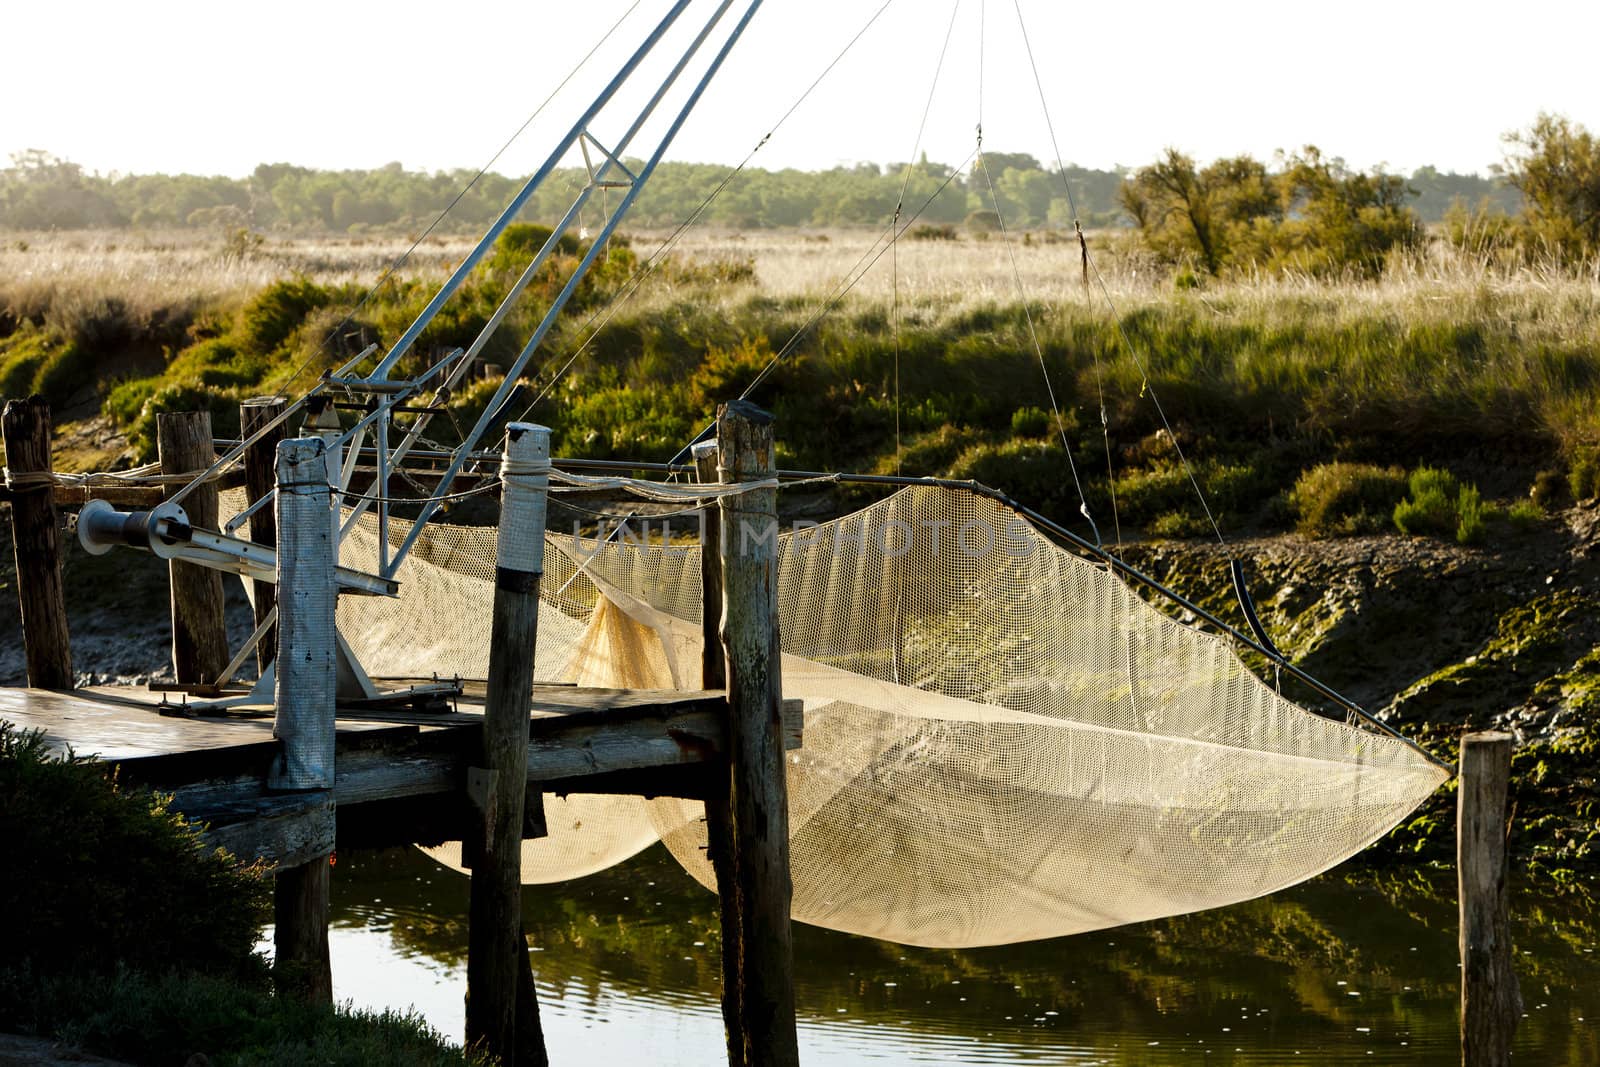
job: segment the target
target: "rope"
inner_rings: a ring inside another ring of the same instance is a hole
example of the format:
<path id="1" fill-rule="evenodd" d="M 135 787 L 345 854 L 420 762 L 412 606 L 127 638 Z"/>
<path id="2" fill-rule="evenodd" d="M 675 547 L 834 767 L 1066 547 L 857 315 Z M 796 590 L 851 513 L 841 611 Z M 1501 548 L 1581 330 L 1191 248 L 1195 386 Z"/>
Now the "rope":
<path id="1" fill-rule="evenodd" d="M 579 329 L 579 334 L 588 331 L 584 339 L 520 414 L 516 421 L 525 420 L 598 336 L 598 335 L 679 242 L 684 234 L 698 223 L 710 206 L 842 60 L 891 5 L 895 0 L 885 0 L 823 70 L 735 167 L 726 174 L 705 198 L 634 272 L 614 297 L 589 317 Z M 553 357 L 532 378 L 536 383 L 557 357 Z"/>
<path id="2" fill-rule="evenodd" d="M 1066 175 L 1055 131 L 1046 100 L 1038 67 L 1018 0 L 1013 0 L 1023 41 L 1035 82 L 1056 162 L 1079 236 L 1085 272 L 1092 274 L 1109 312 L 1116 333 L 1140 373 L 1144 390 L 1148 391 L 1157 414 L 1172 443 L 1183 469 L 1220 544 L 1226 547 L 1226 541 L 1210 508 L 1204 492 L 1175 435 L 1160 402 L 1144 361 L 1136 350 L 1123 326 L 1117 306 L 1096 264 L 1090 258 L 1087 243 L 1083 238 L 1074 194 Z M 1101 383 L 1099 361 L 1095 354 L 1096 387 L 1100 392 L 1101 419 L 1106 438 L 1108 481 L 1111 486 L 1115 522 L 1115 505 L 1114 472 L 1110 470 L 1111 461 L 1108 422 Z M 1119 549 L 1121 545 L 1120 525 L 1119 521 L 1117 534 Z"/>
<path id="3" fill-rule="evenodd" d="M 405 264 L 416 249 L 440 224 L 509 148 L 525 131 L 637 8 L 642 0 L 635 0 L 494 154 L 458 192 L 402 254 L 391 263 L 338 325 L 326 335 L 318 347 L 282 381 L 286 384 L 291 382 L 326 350 L 330 341 L 348 326 L 385 283 Z M 286 398 L 286 393 L 279 392 L 277 396 Z"/>
<path id="4" fill-rule="evenodd" d="M 346 501 L 363 501 L 371 503 L 393 504 L 418 504 L 441 503 L 467 498 L 497 490 L 500 485 L 499 479 L 491 479 L 471 489 L 440 495 L 422 498 L 396 497 L 374 494 L 362 494 L 347 490 L 333 490 L 336 494 Z"/>
<path id="5" fill-rule="evenodd" d="M 892 288 L 891 333 L 893 337 L 896 473 L 902 473 L 901 398 L 899 308 L 898 238 L 897 229 L 903 209 L 912 171 L 918 162 L 926 127 L 951 40 L 961 0 L 954 0 L 950 20 L 941 48 L 910 156 L 903 170 L 902 184 L 890 224 L 892 255 Z"/>
<path id="6" fill-rule="evenodd" d="M 1021 302 L 1030 341 L 1037 357 L 1060 438 L 1072 478 L 1080 500 L 1080 513 L 1089 524 L 1097 548 L 1102 540 L 1097 525 L 1092 515 L 1066 432 L 1064 422 L 1035 325 L 1030 302 L 1017 260 L 1015 249 L 982 148 L 983 129 L 984 47 L 986 24 L 986 0 L 981 0 L 980 9 L 978 68 L 978 113 L 976 154 L 978 166 L 982 171 L 1012 270 L 1016 290 Z"/>
<path id="7" fill-rule="evenodd" d="M 589 491 L 603 489 L 624 491 L 645 499 L 666 503 L 701 501 L 737 496 L 754 490 L 779 488 L 779 481 L 776 475 L 769 478 L 737 483 L 680 483 L 674 484 L 617 476 L 586 476 L 553 469 L 550 474 L 551 480 L 569 488 Z"/>
<path id="8" fill-rule="evenodd" d="M 993 181 L 981 149 L 978 154 L 978 162 L 989 190 L 1024 314 L 1030 341 L 1038 360 L 1046 387 L 1047 395 L 1073 480 L 1080 499 L 1080 513 L 1089 524 L 1097 545 L 1101 543 L 1099 531 L 1091 513 L 1065 429 L 1064 423 L 1032 314 L 1030 301 L 1017 264 L 1015 249 L 1005 222 Z"/>
<path id="9" fill-rule="evenodd" d="M 739 399 L 746 399 L 797 346 L 801 338 L 819 321 L 833 311 L 849 292 L 889 248 L 889 244 L 874 242 L 852 266 L 824 304 L 801 325 L 740 395 Z M 959 173 L 974 157 L 970 154 L 940 185 L 899 229 L 900 234 L 919 218 L 931 203 L 941 195 Z M 687 446 L 673 458 L 678 459 L 687 451 Z"/>
<path id="10" fill-rule="evenodd" d="M 9 467 L 1 468 L 6 488 L 19 491 L 48 486 L 57 486 L 87 489 L 101 487 L 186 485 L 196 481 L 215 481 L 221 478 L 221 472 L 202 469 L 172 474 L 160 474 L 160 464 L 149 464 L 127 471 L 96 472 L 12 471 Z"/>

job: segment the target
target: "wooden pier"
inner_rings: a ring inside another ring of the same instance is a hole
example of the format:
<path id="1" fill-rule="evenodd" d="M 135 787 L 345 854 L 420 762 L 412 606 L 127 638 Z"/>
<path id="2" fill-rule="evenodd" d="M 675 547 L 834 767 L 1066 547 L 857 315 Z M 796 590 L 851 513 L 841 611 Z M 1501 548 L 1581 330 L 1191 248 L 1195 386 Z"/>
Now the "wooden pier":
<path id="1" fill-rule="evenodd" d="M 273 871 L 279 992 L 316 1000 L 332 998 L 327 945 L 329 858 L 336 849 L 459 841 L 473 876 L 466 1024 L 468 1044 L 512 1065 L 546 1063 L 521 918 L 520 840 L 544 835 L 542 796 L 551 792 L 683 797 L 705 802 L 709 854 L 721 897 L 723 1004 L 729 1063 L 741 1067 L 787 1067 L 798 1062 L 791 935 L 785 750 L 801 744 L 801 704 L 781 699 L 775 551 L 771 539 L 722 536 L 717 531 L 776 521 L 773 426 L 767 413 L 736 403 L 719 413 L 717 440 L 695 449 L 701 482 L 724 482 L 702 552 L 705 616 L 704 692 L 603 690 L 532 682 L 548 469 L 548 430 L 513 423 L 501 476 L 503 521 L 497 551 L 490 679 L 440 686 L 436 678 L 380 679 L 383 699 L 339 689 L 332 614 L 341 586 L 382 592 L 381 581 L 336 567 L 326 438 L 300 438 L 247 456 L 252 499 L 277 484 L 275 581 L 276 625 L 258 600 L 257 630 L 277 633 L 257 662 L 275 673 L 272 689 L 223 706 L 193 696 L 222 696 L 216 649 L 197 659 L 190 644 L 219 637 L 175 625 L 174 662 L 200 683 L 151 689 L 74 688 L 62 590 L 60 503 L 79 503 L 50 477 L 49 410 L 39 398 L 7 404 L 3 419 L 30 689 L 0 689 L 0 719 L 42 732 L 49 747 L 109 763 L 123 784 L 169 793 L 173 808 L 204 826 L 205 840 Z M 1460 830 L 1463 1063 L 1504 1064 L 1520 1010 L 1507 917 L 1505 809 L 1511 738 L 1476 734 L 1463 740 Z M 184 580 L 173 563 L 173 619 L 220 619 L 193 602 L 212 599 L 211 583 Z M 153 519 L 118 515 L 110 526 L 149 542 Z M 208 451 L 172 464 L 190 471 L 207 463 Z M 265 411 L 246 409 L 245 425 L 261 424 Z"/>
<path id="2" fill-rule="evenodd" d="M 267 793 L 264 780 L 277 750 L 271 706 L 235 707 L 218 714 L 201 714 L 145 688 L 95 687 L 64 692 L 35 689 L 0 689 L 0 718 L 43 733 L 51 750 L 94 756 L 114 767 L 121 783 L 171 792 L 173 809 L 207 825 L 206 838 L 248 861 L 261 860 L 273 868 L 294 866 L 339 847 L 376 847 L 461 839 L 471 833 L 466 774 L 481 746 L 485 684 L 468 681 L 450 707 L 423 709 L 338 707 L 336 723 L 336 780 L 331 793 Z M 537 792 L 617 793 L 704 799 L 712 767 L 724 758 L 728 700 L 723 692 L 629 691 L 535 685 L 528 728 L 527 787 Z M 791 745 L 798 739 L 798 704 L 786 704 Z M 416 680 L 383 679 L 384 685 L 402 688 Z"/>
<path id="3" fill-rule="evenodd" d="M 801 702 L 780 700 L 775 561 L 770 543 L 729 538 L 708 547 L 707 628 L 719 636 L 707 651 L 708 691 L 619 691 L 532 682 L 549 462 L 547 429 L 513 423 L 507 435 L 489 679 L 440 685 L 437 678 L 368 680 L 352 689 L 334 634 L 334 607 L 341 588 L 383 592 L 383 580 L 338 568 L 329 475 L 339 460 L 328 435 L 293 439 L 246 454 L 252 500 L 275 484 L 275 550 L 258 542 L 238 548 L 254 577 L 276 576 L 276 626 L 258 601 L 258 632 L 277 634 L 257 663 L 273 677 L 245 698 L 227 687 L 226 651 L 220 637 L 211 573 L 172 561 L 175 686 L 74 688 L 60 584 L 61 503 L 77 503 L 49 475 L 49 410 L 37 399 L 7 404 L 5 420 L 30 688 L 0 690 L 0 718 L 42 733 L 49 748 L 103 760 L 125 785 L 170 793 L 172 807 L 203 826 L 203 839 L 272 871 L 279 994 L 327 1001 L 332 987 L 327 945 L 329 858 L 336 849 L 459 841 L 474 875 L 467 991 L 467 1043 L 511 1065 L 546 1063 L 520 911 L 521 839 L 544 836 L 543 795 L 582 792 L 697 798 L 707 805 L 724 919 L 725 1014 L 731 1063 L 787 1065 L 798 1062 L 792 978 L 784 750 L 800 745 Z M 743 521 L 776 523 L 771 416 L 747 405 L 733 405 L 719 417 L 718 445 L 733 459 L 720 480 L 759 484 L 722 489 L 720 510 Z M 172 532 L 166 512 L 108 513 L 103 508 L 87 536 L 146 548 Z M 171 459 L 170 472 L 204 469 L 214 454 L 208 448 Z M 217 539 L 199 522 L 181 527 L 176 541 Z M 168 436 L 208 437 L 181 418 L 171 418 Z M 261 425 L 264 404 L 245 410 L 244 424 Z M 147 494 L 127 497 L 148 507 L 160 502 Z"/>

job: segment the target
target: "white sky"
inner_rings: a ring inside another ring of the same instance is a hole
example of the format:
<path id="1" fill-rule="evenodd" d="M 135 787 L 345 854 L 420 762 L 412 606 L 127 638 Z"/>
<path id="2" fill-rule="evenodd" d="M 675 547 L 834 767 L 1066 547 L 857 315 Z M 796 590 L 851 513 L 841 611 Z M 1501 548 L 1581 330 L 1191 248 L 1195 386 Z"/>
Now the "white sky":
<path id="1" fill-rule="evenodd" d="M 971 151 L 978 114 L 979 23 L 982 19 L 985 148 L 1053 156 L 1016 24 L 1021 4 L 1065 162 L 1099 167 L 1148 163 L 1169 143 L 1203 160 L 1244 152 L 1263 157 L 1310 142 L 1356 166 L 1482 171 L 1502 158 L 1501 134 L 1550 109 L 1600 131 L 1600 81 L 1595 77 L 1600 5 L 1593 0 L 1522 0 L 1518 4 L 1351 0 L 1336 5 L 1234 0 L 1073 4 L 1050 0 L 937 0 L 893 0 L 885 13 L 812 98 L 756 157 L 755 166 L 814 169 L 854 161 L 894 162 L 909 158 L 952 10 L 957 25 L 922 145 L 932 160 L 958 164 Z M 260 161 L 359 169 L 398 160 L 408 168 L 478 167 L 630 5 L 619 0 L 277 1 L 247 5 L 226 0 L 11 1 L 5 15 L 6 59 L 0 66 L 0 154 L 40 147 L 99 171 L 248 174 Z M 768 0 L 667 158 L 728 163 L 743 157 L 883 0 Z M 553 108 L 495 169 L 510 174 L 531 169 L 571 115 Z M 642 0 L 616 37 L 633 44 L 670 4 Z M 624 54 L 616 47 L 597 55 L 593 70 L 609 74 Z"/>

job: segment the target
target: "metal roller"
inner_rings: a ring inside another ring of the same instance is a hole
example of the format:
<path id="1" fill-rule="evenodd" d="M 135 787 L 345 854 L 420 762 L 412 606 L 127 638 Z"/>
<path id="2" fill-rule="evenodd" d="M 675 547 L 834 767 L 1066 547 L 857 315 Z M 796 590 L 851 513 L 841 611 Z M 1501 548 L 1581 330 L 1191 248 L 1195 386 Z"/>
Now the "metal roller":
<path id="1" fill-rule="evenodd" d="M 147 549 L 162 558 L 171 559 L 178 555 L 181 547 L 191 539 L 192 528 L 185 510 L 176 502 L 165 502 L 148 511 L 121 512 L 106 500 L 94 499 L 87 502 L 78 513 L 76 528 L 79 544 L 91 555 L 102 555 L 119 545 Z"/>

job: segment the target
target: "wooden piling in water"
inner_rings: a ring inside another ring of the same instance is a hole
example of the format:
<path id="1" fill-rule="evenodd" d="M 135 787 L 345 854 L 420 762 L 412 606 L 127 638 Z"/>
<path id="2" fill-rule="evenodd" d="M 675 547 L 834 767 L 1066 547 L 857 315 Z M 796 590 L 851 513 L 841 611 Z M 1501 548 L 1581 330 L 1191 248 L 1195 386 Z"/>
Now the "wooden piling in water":
<path id="1" fill-rule="evenodd" d="M 1502 1067 L 1509 1062 L 1512 1040 L 1523 1008 L 1513 967 L 1508 904 L 1508 861 L 1506 808 L 1513 737 L 1506 733 L 1486 732 L 1466 735 L 1461 740 L 1458 802 L 1457 855 L 1460 916 L 1461 1004 L 1461 1048 L 1463 1067 Z"/>
<path id="2" fill-rule="evenodd" d="M 723 605 L 722 632 L 730 707 L 728 729 L 729 790 L 732 848 L 730 870 L 731 906 L 738 918 L 734 990 L 736 1021 L 729 1035 L 730 1050 L 737 1045 L 743 1058 L 729 1058 L 752 1067 L 791 1067 L 798 1063 L 790 912 L 792 899 L 778 625 L 776 484 L 721 498 Z M 734 401 L 718 411 L 717 441 L 722 482 L 737 483 L 775 479 L 774 429 L 771 415 L 747 401 Z"/>
<path id="3" fill-rule="evenodd" d="M 286 428 L 280 424 L 247 449 L 244 456 L 245 482 L 248 504 L 254 504 L 272 491 L 276 480 L 276 457 L 278 444 L 287 437 Z M 286 405 L 282 397 L 264 396 L 245 400 L 240 406 L 241 438 L 246 440 L 281 414 Z M 277 547 L 275 508 L 264 506 L 251 515 L 249 522 L 250 539 L 259 545 Z M 258 628 L 277 604 L 275 583 L 257 580 L 252 583 L 254 617 Z M 264 633 L 256 648 L 258 670 L 264 672 L 276 654 L 276 626 Z"/>
<path id="4" fill-rule="evenodd" d="M 722 1006 L 730 1067 L 745 1067 L 744 1046 L 740 1024 L 739 969 L 743 940 L 732 864 L 733 844 L 729 766 L 724 758 L 708 768 L 706 797 L 707 853 L 718 885 L 721 931 Z M 727 682 L 726 664 L 721 632 L 723 613 L 721 510 L 715 504 L 703 507 L 700 552 L 702 587 L 702 689 L 725 690 Z M 719 483 L 717 442 L 696 443 L 692 450 L 699 483 Z"/>
<path id="5" fill-rule="evenodd" d="M 335 549 L 330 519 L 331 499 L 323 441 L 316 439 L 284 440 L 278 448 L 276 518 L 280 544 L 278 555 L 278 648 L 276 657 L 274 734 L 281 748 L 268 777 L 267 788 L 280 791 L 331 790 L 334 785 L 336 662 L 334 622 L 337 594 L 334 575 Z M 332 990 L 327 931 L 329 912 L 329 857 L 335 842 L 328 840 L 326 849 L 304 864 L 279 870 L 275 890 L 275 976 L 281 992 L 312 1002 L 331 1002 Z"/>
<path id="6" fill-rule="evenodd" d="M 483 765 L 471 776 L 485 785 L 473 791 L 482 817 L 481 846 L 472 863 L 466 1017 L 466 1043 L 513 1065 L 547 1064 L 521 911 L 521 853 L 524 829 L 531 702 L 544 545 L 551 431 L 541 426 L 515 422 L 509 426 L 501 472 L 502 500 L 496 550 L 496 575 L 483 733 Z"/>
<path id="7" fill-rule="evenodd" d="M 9 401 L 0 415 L 0 431 L 6 451 L 6 484 L 11 493 L 13 537 L 28 684 L 34 688 L 71 689 L 74 684 L 62 573 L 63 551 L 60 514 L 52 499 L 49 476 L 52 470 L 50 405 L 42 396 Z"/>
<path id="8" fill-rule="evenodd" d="M 175 676 L 178 683 L 215 683 L 231 659 L 227 644 L 221 573 L 190 562 L 172 560 L 169 564 L 173 640 L 172 653 Z M 159 414 L 157 420 L 158 452 L 163 476 L 194 474 L 209 467 L 216 461 L 209 411 L 196 411 Z M 196 487 L 181 503 L 192 525 L 213 529 L 218 526 L 218 493 L 213 483 Z"/>

